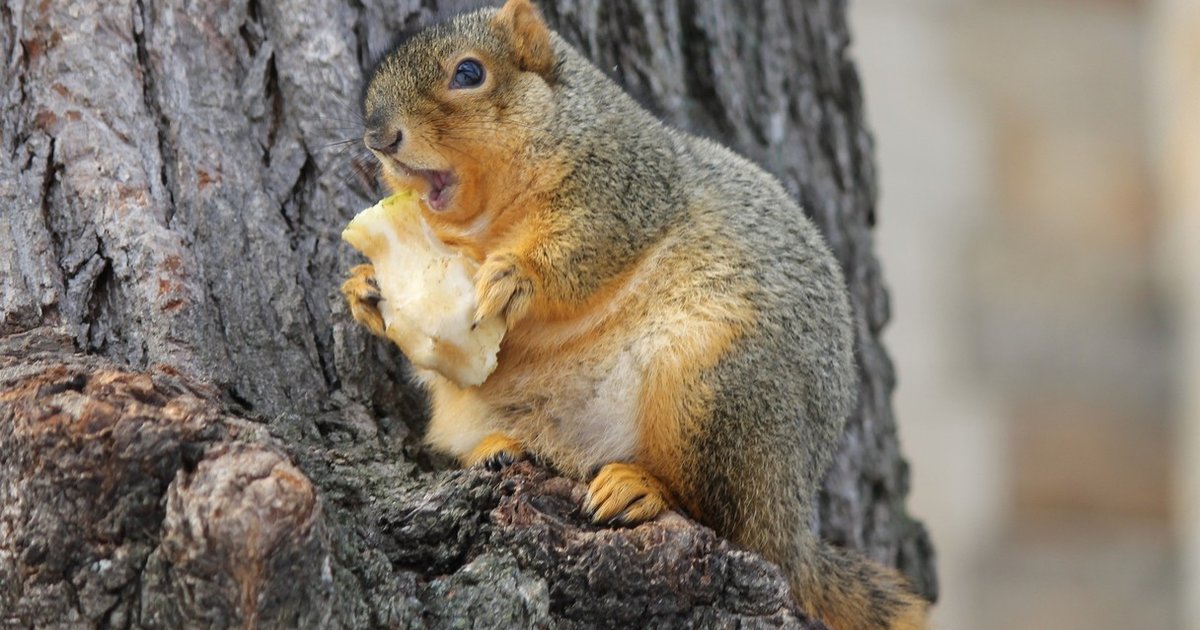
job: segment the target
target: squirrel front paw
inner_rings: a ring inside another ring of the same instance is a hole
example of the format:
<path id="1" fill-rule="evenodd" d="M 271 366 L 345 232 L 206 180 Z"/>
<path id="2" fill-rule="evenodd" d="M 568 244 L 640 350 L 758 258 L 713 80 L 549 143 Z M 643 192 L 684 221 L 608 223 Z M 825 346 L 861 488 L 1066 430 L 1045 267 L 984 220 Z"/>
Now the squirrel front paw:
<path id="1" fill-rule="evenodd" d="M 341 285 L 341 291 L 347 301 L 354 319 L 366 327 L 374 334 L 382 337 L 386 336 L 383 318 L 378 306 L 382 298 L 376 280 L 373 266 L 369 264 L 362 264 L 353 268 L 350 272 L 350 277 Z"/>
<path id="2" fill-rule="evenodd" d="M 611 463 L 602 467 L 590 484 L 583 508 L 592 521 L 599 523 L 608 522 L 631 525 L 650 520 L 662 512 L 672 507 L 671 493 L 664 484 L 638 464 Z"/>
<path id="3" fill-rule="evenodd" d="M 533 291 L 533 282 L 517 263 L 516 256 L 511 254 L 500 254 L 488 257 L 475 275 L 477 304 L 475 321 L 479 322 L 496 315 L 503 315 L 509 328 L 526 314 L 532 301 Z"/>

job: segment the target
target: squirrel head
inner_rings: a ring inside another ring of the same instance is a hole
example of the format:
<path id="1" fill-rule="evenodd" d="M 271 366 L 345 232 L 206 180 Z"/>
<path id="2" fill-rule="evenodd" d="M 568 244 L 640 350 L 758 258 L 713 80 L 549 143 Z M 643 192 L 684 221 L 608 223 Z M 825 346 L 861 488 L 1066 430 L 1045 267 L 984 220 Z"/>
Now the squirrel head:
<path id="1" fill-rule="evenodd" d="M 364 95 L 365 144 L 380 161 L 385 182 L 394 189 L 413 189 L 422 196 L 426 212 L 440 223 L 467 223 L 504 199 L 507 188 L 531 185 L 527 175 L 515 171 L 518 156 L 525 154 L 538 127 L 545 124 L 554 108 L 552 88 L 555 70 L 550 31 L 529 0 L 508 0 L 502 8 L 469 13 L 419 31 L 387 54 L 369 78 Z"/>

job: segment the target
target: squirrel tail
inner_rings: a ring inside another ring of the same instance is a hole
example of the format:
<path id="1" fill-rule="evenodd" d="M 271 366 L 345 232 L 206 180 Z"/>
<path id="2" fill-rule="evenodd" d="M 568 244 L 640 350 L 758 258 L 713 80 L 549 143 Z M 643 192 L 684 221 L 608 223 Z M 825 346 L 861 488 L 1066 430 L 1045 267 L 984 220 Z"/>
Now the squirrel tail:
<path id="1" fill-rule="evenodd" d="M 799 566 L 787 567 L 793 596 L 810 617 L 824 621 L 832 630 L 924 630 L 927 626 L 928 603 L 913 591 L 910 585 L 899 572 L 823 542 L 810 541 L 810 552 L 796 562 Z"/>

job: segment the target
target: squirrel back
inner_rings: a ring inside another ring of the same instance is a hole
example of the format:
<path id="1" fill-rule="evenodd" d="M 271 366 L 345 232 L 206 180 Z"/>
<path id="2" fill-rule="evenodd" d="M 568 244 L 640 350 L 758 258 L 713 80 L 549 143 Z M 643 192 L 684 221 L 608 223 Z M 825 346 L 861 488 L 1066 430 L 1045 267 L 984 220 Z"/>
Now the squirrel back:
<path id="1" fill-rule="evenodd" d="M 798 605 L 837 630 L 923 628 L 926 605 L 896 572 L 820 542 L 810 528 L 813 499 L 857 395 L 852 316 L 840 269 L 819 232 L 774 177 L 726 148 L 664 125 L 544 24 L 529 0 L 510 0 L 501 8 L 470 13 L 417 33 L 385 58 L 371 76 L 364 96 L 365 142 L 380 161 L 388 185 L 420 191 L 423 216 L 439 238 L 482 264 L 476 278 L 479 318 L 503 313 L 507 327 L 497 369 L 482 386 L 461 389 L 432 373 L 419 375 L 433 399 L 427 441 L 468 464 L 499 465 L 533 452 L 568 474 L 591 479 L 585 510 L 597 521 L 637 523 L 673 506 L 783 567 Z M 372 269 L 364 265 L 342 286 L 355 317 L 381 334 L 370 293 Z"/>

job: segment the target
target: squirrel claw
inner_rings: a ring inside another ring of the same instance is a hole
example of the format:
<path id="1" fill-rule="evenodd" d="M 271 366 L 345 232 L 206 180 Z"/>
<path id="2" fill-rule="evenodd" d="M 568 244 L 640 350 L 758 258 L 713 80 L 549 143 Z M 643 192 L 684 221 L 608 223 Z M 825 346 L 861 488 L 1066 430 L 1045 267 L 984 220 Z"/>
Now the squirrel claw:
<path id="1" fill-rule="evenodd" d="M 498 472 L 516 463 L 516 457 L 511 453 L 507 451 L 500 451 L 483 461 L 483 467 L 492 472 Z"/>
<path id="2" fill-rule="evenodd" d="M 375 275 L 372 273 L 369 277 L 365 278 L 367 289 L 359 298 L 363 302 L 377 307 L 382 300 L 382 296 Z"/>
<path id="3" fill-rule="evenodd" d="M 470 467 L 481 466 L 490 471 L 497 472 L 525 458 L 524 449 L 520 443 L 504 434 L 496 432 L 484 437 L 470 452 L 460 458 L 464 466 Z"/>
<path id="4" fill-rule="evenodd" d="M 652 519 L 662 512 L 671 508 L 670 492 L 664 484 L 639 465 L 622 463 L 612 463 L 603 467 L 591 483 L 581 511 L 594 522 L 621 525 L 634 525 Z"/>
<path id="5" fill-rule="evenodd" d="M 489 256 L 476 274 L 476 288 L 477 306 L 474 323 L 477 324 L 493 316 L 503 314 L 509 328 L 527 312 L 533 291 L 533 283 L 517 264 L 516 257 L 511 254 Z"/>
<path id="6" fill-rule="evenodd" d="M 342 284 L 341 291 L 347 301 L 351 313 L 355 320 L 366 327 L 377 336 L 386 337 L 386 327 L 378 307 L 382 297 L 376 280 L 373 266 L 369 264 L 363 264 L 355 267 L 351 270 L 349 278 Z"/>

